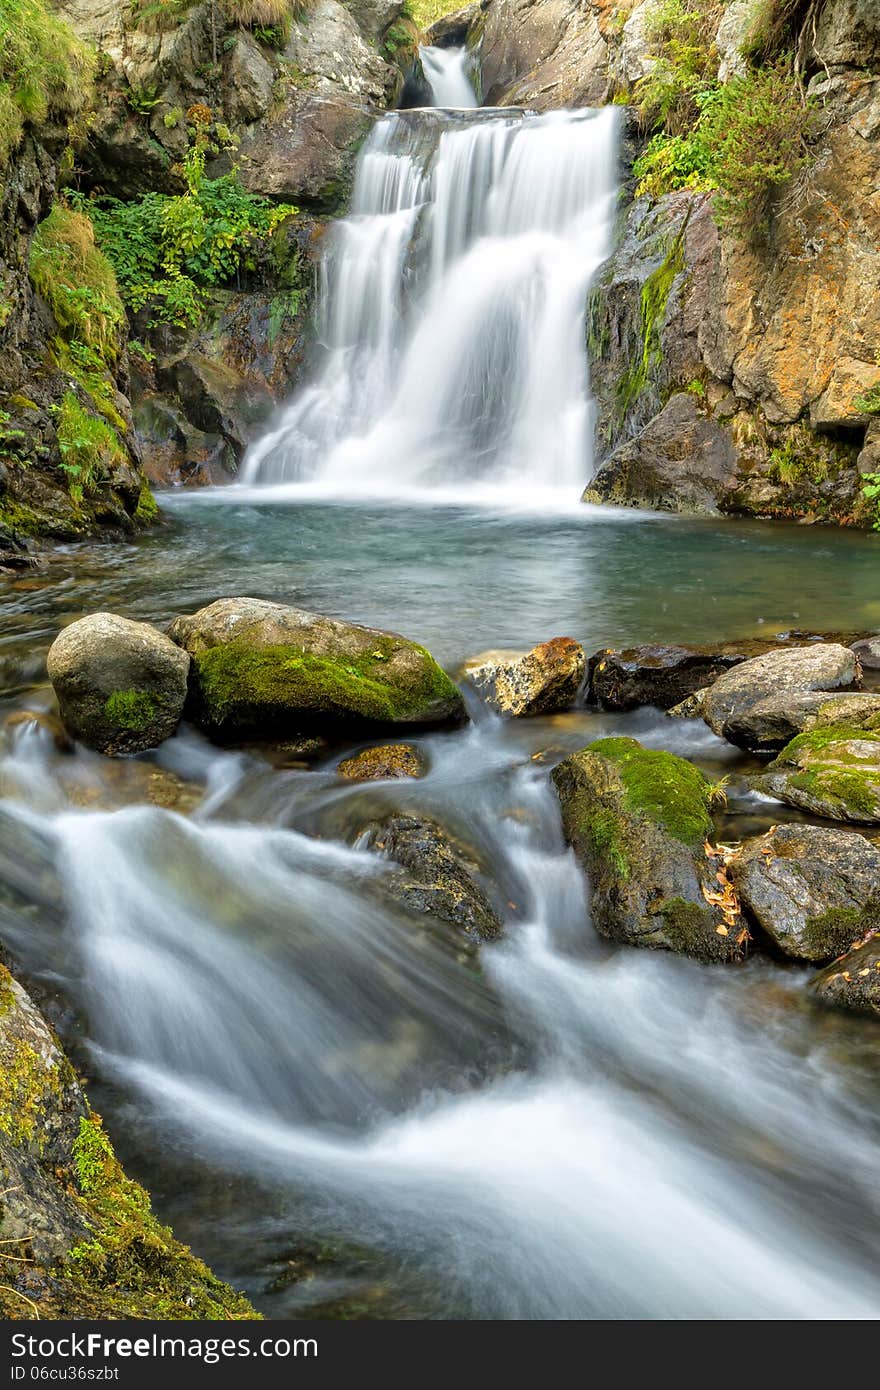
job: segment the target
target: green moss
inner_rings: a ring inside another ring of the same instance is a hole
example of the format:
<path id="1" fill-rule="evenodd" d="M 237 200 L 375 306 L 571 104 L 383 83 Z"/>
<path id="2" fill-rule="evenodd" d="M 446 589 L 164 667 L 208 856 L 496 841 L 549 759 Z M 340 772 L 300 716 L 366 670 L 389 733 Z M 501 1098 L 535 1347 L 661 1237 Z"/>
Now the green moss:
<path id="1" fill-rule="evenodd" d="M 615 765 L 623 785 L 626 809 L 649 818 L 675 838 L 690 846 L 700 845 L 711 834 L 712 822 L 709 807 L 711 788 L 707 779 L 694 765 L 666 751 L 643 749 L 633 738 L 613 737 L 600 740 L 590 745 L 589 753 L 603 757 Z"/>
<path id="2" fill-rule="evenodd" d="M 683 222 L 663 260 L 647 278 L 642 287 L 640 299 L 640 354 L 621 376 L 617 388 L 617 414 L 621 420 L 625 419 L 632 406 L 648 385 L 656 369 L 662 361 L 662 331 L 665 321 L 668 299 L 676 278 L 685 268 L 684 241 L 689 218 L 689 213 Z"/>
<path id="3" fill-rule="evenodd" d="M 788 771 L 788 786 L 814 799 L 829 802 L 845 811 L 872 820 L 877 814 L 878 800 L 876 763 L 880 758 L 880 746 L 875 757 L 867 762 L 845 750 L 844 744 L 852 740 L 880 745 L 880 732 L 847 725 L 832 725 L 807 731 L 793 738 L 770 766 L 770 771 Z"/>
<path id="4" fill-rule="evenodd" d="M 72 1248 L 56 1270 L 57 1277 L 70 1283 L 86 1301 L 99 1297 L 104 1317 L 148 1317 L 166 1320 L 221 1320 L 254 1318 L 258 1316 L 245 1298 L 221 1282 L 188 1248 L 180 1244 L 153 1214 L 148 1193 L 123 1173 L 98 1115 L 80 1119 L 79 1133 L 72 1149 L 73 1178 L 86 1221 L 91 1229 L 91 1237 Z"/>
<path id="5" fill-rule="evenodd" d="M 715 923 L 711 912 L 694 902 L 688 901 L 680 897 L 665 900 L 660 914 L 663 918 L 668 933 L 675 943 L 677 949 L 689 954 L 700 953 L 704 947 L 708 936 L 715 933 Z"/>
<path id="6" fill-rule="evenodd" d="M 394 638 L 378 637 L 371 652 L 348 658 L 315 655 L 289 643 L 255 647 L 243 640 L 217 645 L 194 658 L 201 692 L 210 719 L 220 726 L 229 715 L 239 719 L 241 712 L 277 710 L 281 716 L 290 708 L 304 713 L 354 715 L 371 722 L 388 723 L 418 719 L 434 702 L 461 702 L 457 687 L 422 647 L 414 649 L 424 657 L 417 670 L 389 681 L 384 666 L 400 646 Z"/>
<path id="7" fill-rule="evenodd" d="M 148 525 L 152 523 L 158 518 L 159 510 L 156 500 L 148 484 L 144 482 L 141 488 L 137 506 L 134 513 L 134 520 L 142 525 Z"/>
<path id="8" fill-rule="evenodd" d="M 158 701 L 148 692 L 131 689 L 123 691 L 114 691 L 105 702 L 104 715 L 120 729 L 131 731 L 139 731 L 149 724 L 156 716 L 159 710 Z"/>
<path id="9" fill-rule="evenodd" d="M 814 754 L 821 753 L 834 744 L 857 739 L 863 741 L 880 743 L 880 732 L 853 726 L 838 724 L 815 728 L 797 735 L 784 747 L 771 767 L 781 766 L 798 760 L 798 755 L 804 752 Z M 855 763 L 857 759 L 850 759 Z M 841 751 L 840 756 L 845 757 Z"/>
<path id="10" fill-rule="evenodd" d="M 47 1062 L 33 1047 L 10 1030 L 0 1041 L 0 1132 L 15 1144 L 36 1146 L 37 1152 L 42 1152 L 45 1140 L 42 1123 L 47 1105 L 62 1089 L 62 1069 L 51 1060 Z M 0 1015 L 8 1018 L 17 1004 L 8 973 L 4 971 L 2 999 L 5 1006 L 0 1011 Z"/>
<path id="11" fill-rule="evenodd" d="M 0 964 L 0 1017 L 5 1016 L 15 1004 L 16 998 L 12 983 L 12 977 L 6 968 Z"/>
<path id="12" fill-rule="evenodd" d="M 92 50 L 75 36 L 68 23 L 40 0 L 0 0 L 0 169 L 4 166 L 19 143 L 27 124 L 42 124 L 50 120 L 71 120 L 87 106 L 91 98 L 96 61 Z"/>
<path id="13" fill-rule="evenodd" d="M 876 814 L 878 806 L 878 796 L 865 781 L 864 776 L 858 773 L 825 767 L 794 773 L 789 780 L 790 786 L 819 800 L 830 801 L 852 812 L 860 813 L 870 819 Z"/>
<path id="14" fill-rule="evenodd" d="M 119 351 L 125 316 L 113 267 L 96 245 L 93 224 L 87 215 L 58 202 L 47 218 L 37 227 L 31 246 L 29 272 L 34 287 L 49 305 L 65 338 L 76 341 L 93 350 L 104 364 L 114 361 Z"/>
<path id="15" fill-rule="evenodd" d="M 865 919 L 863 909 L 836 907 L 807 920 L 802 933 L 803 943 L 808 952 L 827 952 L 828 956 L 842 954 L 861 933 L 861 925 Z"/>
<path id="16" fill-rule="evenodd" d="M 600 809 L 587 815 L 580 827 L 580 831 L 588 841 L 593 852 L 609 862 L 623 882 L 629 881 L 631 869 L 624 838 L 621 832 L 619 817 L 611 810 Z"/>

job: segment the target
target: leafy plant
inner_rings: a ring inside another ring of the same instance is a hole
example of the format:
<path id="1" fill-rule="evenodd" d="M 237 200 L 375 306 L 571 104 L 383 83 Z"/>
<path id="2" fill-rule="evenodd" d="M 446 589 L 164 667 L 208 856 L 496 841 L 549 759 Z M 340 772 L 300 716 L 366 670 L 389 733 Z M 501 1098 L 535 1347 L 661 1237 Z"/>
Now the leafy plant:
<path id="1" fill-rule="evenodd" d="M 75 392 L 67 391 L 57 409 L 56 427 L 61 467 L 67 476 L 70 496 L 79 503 L 112 468 L 127 461 L 127 456 L 113 428 L 103 420 L 88 413 L 81 404 Z"/>
<path id="2" fill-rule="evenodd" d="M 862 395 L 854 399 L 853 408 L 861 414 L 880 415 L 880 380 Z"/>
<path id="3" fill-rule="evenodd" d="M 125 93 L 125 99 L 131 110 L 137 114 L 150 115 L 153 110 L 160 100 L 156 86 L 150 86 L 140 89 L 128 88 Z"/>
<path id="4" fill-rule="evenodd" d="M 865 473 L 862 489 L 863 496 L 874 503 L 872 524 L 874 529 L 880 531 L 880 473 Z"/>
<path id="5" fill-rule="evenodd" d="M 212 180 L 204 174 L 205 146 L 203 138 L 191 148 L 184 166 L 187 190 L 179 196 L 149 193 L 130 203 L 108 197 L 79 200 L 79 205 L 91 215 L 99 243 L 114 268 L 125 304 L 135 312 L 150 303 L 155 321 L 185 326 L 198 322 L 207 289 L 231 282 L 242 269 L 254 269 L 259 245 L 267 242 L 280 223 L 298 210 L 288 204 L 277 205 L 244 190 L 234 172 Z"/>

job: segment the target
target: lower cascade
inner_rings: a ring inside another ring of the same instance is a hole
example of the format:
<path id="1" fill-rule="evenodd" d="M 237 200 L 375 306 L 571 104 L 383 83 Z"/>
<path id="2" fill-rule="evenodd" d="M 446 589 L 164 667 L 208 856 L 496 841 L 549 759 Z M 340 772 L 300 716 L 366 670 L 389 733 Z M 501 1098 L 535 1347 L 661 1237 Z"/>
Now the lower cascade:
<path id="1" fill-rule="evenodd" d="M 488 488 L 530 498 L 549 490 L 575 495 L 592 473 L 591 423 L 584 318 L 590 280 L 610 251 L 617 182 L 618 111 L 612 108 L 544 113 L 502 108 L 472 113 L 420 109 L 387 115 L 377 123 L 359 159 L 351 215 L 333 228 L 320 269 L 317 358 L 311 374 L 267 435 L 252 448 L 243 466 L 244 484 L 306 484 L 322 495 L 397 495 Z"/>

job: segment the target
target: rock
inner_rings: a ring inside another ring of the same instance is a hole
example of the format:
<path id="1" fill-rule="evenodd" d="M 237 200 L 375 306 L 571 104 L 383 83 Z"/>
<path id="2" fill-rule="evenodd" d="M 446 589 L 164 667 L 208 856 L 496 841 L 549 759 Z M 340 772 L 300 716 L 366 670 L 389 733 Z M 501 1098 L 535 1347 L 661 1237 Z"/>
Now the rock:
<path id="1" fill-rule="evenodd" d="M 192 657 L 189 707 L 195 720 L 220 739 L 251 737 L 265 739 L 340 725 L 375 727 L 440 725 L 465 719 L 462 694 L 425 649 L 399 635 L 252 598 L 227 598 L 173 622 L 168 635 Z"/>
<path id="2" fill-rule="evenodd" d="M 757 750 L 779 750 L 798 734 L 816 727 L 842 723 L 854 728 L 871 727 L 875 720 L 880 722 L 880 696 L 860 693 L 835 695 L 824 692 L 794 692 L 767 697 L 748 707 L 742 714 L 734 716 L 724 724 L 726 738 L 739 746 Z"/>
<path id="3" fill-rule="evenodd" d="M 608 709 L 629 710 L 646 704 L 669 710 L 714 681 L 726 671 L 770 647 L 771 643 L 750 639 L 741 643 L 723 643 L 714 648 L 665 644 L 654 644 L 621 650 L 603 649 L 591 657 L 589 663 L 589 698 Z M 694 717 L 690 708 L 687 717 Z"/>
<path id="4" fill-rule="evenodd" d="M 429 44 L 439 47 L 460 47 L 465 45 L 471 30 L 478 21 L 483 10 L 487 5 L 476 2 L 443 16 L 434 22 L 427 30 L 426 37 Z"/>
<path id="5" fill-rule="evenodd" d="M 48 652 L 47 669 L 58 699 L 63 724 L 72 737 L 98 751 L 114 755 L 134 753 L 154 747 L 174 733 L 182 717 L 187 691 L 189 659 L 175 644 L 149 624 L 137 623 L 110 613 L 97 613 L 74 622 L 57 637 Z"/>
<path id="6" fill-rule="evenodd" d="M 544 0 L 538 5 L 532 0 L 491 0 L 483 15 L 469 31 L 469 43 L 480 43 L 483 104 L 523 106 L 542 111 L 559 107 L 601 105 L 607 98 L 610 84 L 607 67 L 609 48 L 593 7 L 574 0 Z"/>
<path id="7" fill-rule="evenodd" d="M 564 832 L 586 871 L 591 887 L 591 920 L 602 935 L 627 944 L 666 949 L 709 961 L 736 960 L 744 954 L 748 937 L 732 887 L 724 879 L 723 858 L 706 852 L 706 842 L 712 833 L 709 782 L 695 766 L 671 753 L 644 749 L 633 738 L 604 738 L 564 760 L 552 773 L 561 807 Z"/>
<path id="8" fill-rule="evenodd" d="M 767 697 L 817 691 L 828 692 L 858 684 L 860 669 L 853 651 L 836 643 L 817 643 L 811 646 L 782 648 L 770 651 L 739 664 L 716 680 L 703 699 L 703 717 L 715 734 L 737 741 L 727 730 L 735 725 L 747 748 L 751 737 L 745 717 L 749 710 Z"/>
<path id="9" fill-rule="evenodd" d="M 406 778 L 419 779 L 425 774 L 425 761 L 417 748 L 410 744 L 395 744 L 364 749 L 359 753 L 340 762 L 336 770 L 341 777 L 357 782 Z"/>
<path id="10" fill-rule="evenodd" d="M 71 1066 L 57 1040 L 20 984 L 0 965 L 0 1244 L 5 1262 L 0 1290 L 0 1314 L 5 1320 L 150 1318 L 160 1312 L 168 1320 L 257 1316 L 245 1298 L 222 1283 L 154 1218 L 147 1193 L 123 1173 L 99 1119 L 90 1109 Z"/>
<path id="11" fill-rule="evenodd" d="M 874 926 L 872 935 L 851 948 L 847 953 L 820 972 L 810 981 L 809 988 L 817 1001 L 829 1007 L 880 1018 L 880 934 Z M 876 924 L 876 911 L 870 917 Z"/>
<path id="12" fill-rule="evenodd" d="M 225 103 L 225 113 L 231 125 L 248 124 L 260 118 L 268 111 L 272 101 L 275 72 L 253 38 L 246 31 L 238 30 L 234 44 L 226 60 L 225 75 L 226 92 Z"/>
<path id="13" fill-rule="evenodd" d="M 873 670 L 880 669 L 880 638 L 865 638 L 852 643 L 851 649 L 855 654 L 860 664 L 864 669 Z"/>
<path id="14" fill-rule="evenodd" d="M 875 417 L 867 424 L 863 445 L 857 456 L 856 465 L 860 480 L 866 475 L 872 475 L 880 472 L 880 419 Z"/>
<path id="15" fill-rule="evenodd" d="M 464 675 L 480 693 L 491 708 L 509 717 L 518 717 L 550 713 L 570 708 L 576 699 L 586 672 L 586 658 L 582 647 L 571 638 L 561 637 L 552 639 L 523 654 L 488 652 L 469 661 L 464 668 Z"/>
<path id="16" fill-rule="evenodd" d="M 489 940 L 502 935 L 502 923 L 475 877 L 481 867 L 469 851 L 433 820 L 419 816 L 396 816 L 369 831 L 370 844 L 396 862 L 405 872 L 389 881 L 392 896 L 409 910 L 436 916 L 460 928 L 467 936 L 481 940 Z"/>
<path id="17" fill-rule="evenodd" d="M 730 0 L 723 13 L 716 32 L 715 44 L 719 55 L 718 78 L 723 83 L 746 76 L 749 70 L 749 63 L 743 55 L 743 49 L 765 10 L 763 0 Z"/>
<path id="18" fill-rule="evenodd" d="M 874 0 L 834 0 L 834 3 L 822 5 L 816 18 L 813 43 L 815 53 L 821 63 L 829 67 L 837 65 L 850 65 L 870 71 L 880 60 L 880 14 Z"/>
<path id="19" fill-rule="evenodd" d="M 846 950 L 858 934 L 864 908 L 880 889 L 880 850 L 859 833 L 802 825 L 787 825 L 774 828 L 765 835 L 748 843 L 730 865 L 730 876 L 743 903 L 778 948 L 788 957 L 819 962 L 827 961 Z"/>
<path id="20" fill-rule="evenodd" d="M 405 7 L 403 0 L 344 0 L 345 7 L 353 16 L 361 33 L 371 40 L 378 39 L 402 13 Z"/>
<path id="21" fill-rule="evenodd" d="M 851 729 L 846 726 L 818 727 L 798 735 L 785 747 L 760 781 L 761 789 L 789 804 L 814 815 L 861 824 L 880 824 L 880 731 Z"/>
<path id="22" fill-rule="evenodd" d="M 736 480 L 737 454 L 728 433 L 700 410 L 696 399 L 691 393 L 677 392 L 635 438 L 619 446 L 601 466 L 583 494 L 583 502 L 636 506 L 695 514 L 715 514 Z"/>

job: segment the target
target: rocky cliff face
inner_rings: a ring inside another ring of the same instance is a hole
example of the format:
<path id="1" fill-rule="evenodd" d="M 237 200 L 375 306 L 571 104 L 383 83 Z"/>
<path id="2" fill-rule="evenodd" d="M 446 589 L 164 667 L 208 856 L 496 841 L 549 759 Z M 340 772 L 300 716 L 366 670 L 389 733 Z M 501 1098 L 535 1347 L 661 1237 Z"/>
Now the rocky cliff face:
<path id="1" fill-rule="evenodd" d="M 586 495 L 589 500 L 699 512 L 721 511 L 867 524 L 862 475 L 880 468 L 880 417 L 863 408 L 880 383 L 880 75 L 880 10 L 872 0 L 818 0 L 799 8 L 810 22 L 793 39 L 811 113 L 804 168 L 774 193 L 766 225 L 759 237 L 718 230 L 708 195 L 689 191 L 631 199 L 624 211 L 618 248 L 592 295 L 589 318 L 594 387 L 599 406 L 599 471 Z M 558 105 L 632 101 L 657 59 L 651 24 L 661 0 L 492 0 L 464 12 L 468 41 L 480 50 L 484 101 L 548 109 Z M 710 52 L 721 82 L 741 78 L 747 67 L 744 51 L 759 19 L 780 9 L 760 0 L 724 0 Z M 627 159 L 640 144 L 637 123 L 627 122 Z"/>

